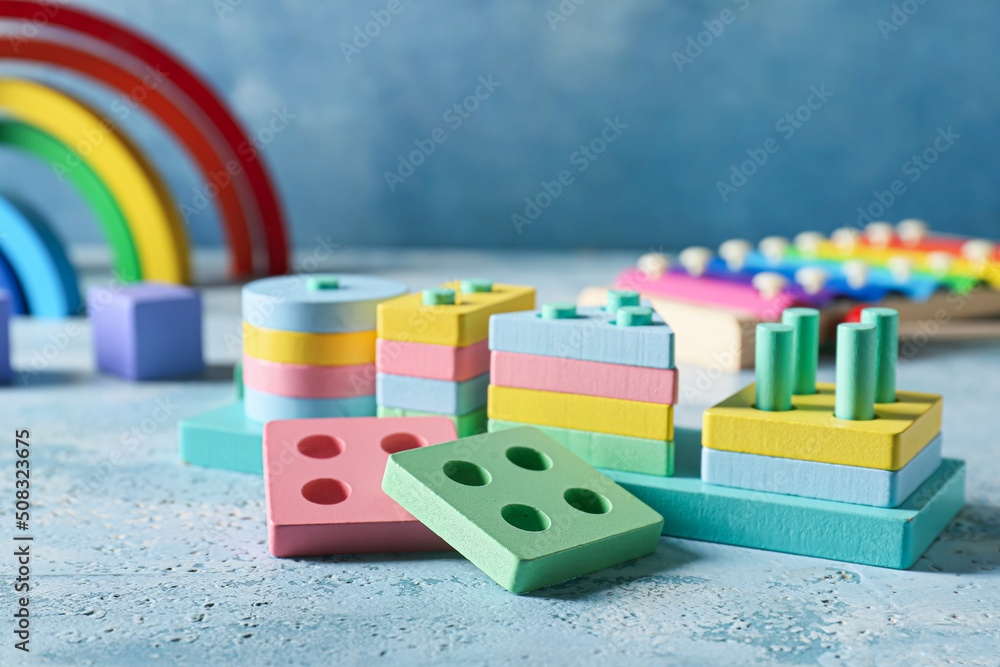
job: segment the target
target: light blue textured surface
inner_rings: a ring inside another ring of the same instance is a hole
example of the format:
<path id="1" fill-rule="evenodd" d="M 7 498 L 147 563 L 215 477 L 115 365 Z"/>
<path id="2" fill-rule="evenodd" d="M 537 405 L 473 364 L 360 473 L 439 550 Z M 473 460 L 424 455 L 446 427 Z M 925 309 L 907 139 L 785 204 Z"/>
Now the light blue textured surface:
<path id="1" fill-rule="evenodd" d="M 456 382 L 382 373 L 376 375 L 376 393 L 378 405 L 388 407 L 452 415 L 462 415 L 486 406 L 489 381 L 489 373 L 484 373 L 463 382 Z"/>
<path id="2" fill-rule="evenodd" d="M 178 449 L 180 459 L 186 463 L 199 466 L 261 475 L 263 471 L 262 454 L 263 423 L 248 419 L 245 414 L 243 400 L 182 420 L 178 423 Z"/>
<path id="3" fill-rule="evenodd" d="M 376 400 L 374 395 L 343 398 L 300 398 L 277 395 L 244 386 L 244 400 L 246 416 L 252 420 L 265 423 L 273 420 L 319 418 L 376 416 Z"/>
<path id="4" fill-rule="evenodd" d="M 684 466 L 678 461 L 673 478 L 606 470 L 608 476 L 665 516 L 663 531 L 667 535 L 898 569 L 910 568 L 964 506 L 965 461 L 945 458 L 936 471 L 898 509 L 881 508 L 711 485 L 701 481 L 696 466 Z M 700 458 L 700 431 L 680 428 L 675 433 L 675 458 L 687 461 Z"/>
<path id="5" fill-rule="evenodd" d="M 239 357 L 240 298 L 238 288 L 219 282 L 203 289 L 209 375 L 199 380 L 134 384 L 94 373 L 88 326 L 80 319 L 77 333 L 67 323 L 14 317 L 11 334 L 16 386 L 0 388 L 0 472 L 0 536 L 9 541 L 12 528 L 9 472 L 15 458 L 10 436 L 18 428 L 32 429 L 32 534 L 32 662 L 58 665 L 155 663 L 281 665 L 467 663 L 770 665 L 994 664 L 1000 651 L 1000 517 L 1000 424 L 995 408 L 1000 372 L 1000 342 L 931 343 L 900 355 L 899 386 L 945 394 L 945 454 L 969 460 L 967 506 L 911 570 L 901 571 L 666 537 L 651 556 L 519 597 L 508 594 L 457 554 L 438 554 L 277 559 L 267 553 L 263 477 L 180 464 L 177 452 L 177 421 L 233 402 L 231 366 Z M 490 253 L 474 251 L 378 251 L 353 248 L 337 253 L 323 269 L 356 272 L 372 271 L 414 285 L 437 285 L 457 276 L 488 275 L 499 282 L 536 285 L 542 301 L 572 301 L 586 284 L 607 284 L 635 253 Z M 733 376 L 682 364 L 676 419 L 679 427 L 700 425 L 702 411 L 750 383 L 752 372 Z M 12 555 L 0 556 L 1 664 L 28 664 L 11 645 Z M 200 254 L 194 263 L 200 277 L 224 276 L 226 261 L 208 262 Z M 832 359 L 822 356 L 820 380 L 832 380 Z M 89 271 L 83 277 L 90 284 L 106 282 L 108 273 Z M 57 355 L 44 356 L 53 339 L 65 342 Z M 167 420 L 153 420 L 159 402 L 170 410 Z"/>
<path id="6" fill-rule="evenodd" d="M 940 466 L 942 436 L 938 435 L 900 470 L 894 471 L 767 456 L 702 448 L 702 480 L 710 484 L 878 507 L 896 507 L 909 497 Z"/>
<path id="7" fill-rule="evenodd" d="M 527 311 L 495 315 L 490 318 L 489 344 L 490 350 L 549 356 L 599 362 L 668 369 L 674 367 L 674 337 L 672 331 L 659 315 L 654 313 L 652 324 L 635 327 L 620 327 L 614 324 L 615 314 L 596 308 L 578 308 L 576 318 L 562 319 L 545 319 L 539 316 L 540 311 Z"/>
<path id="8" fill-rule="evenodd" d="M 242 289 L 242 320 L 256 327 L 287 331 L 317 333 L 341 333 L 376 330 L 377 303 L 408 293 L 407 286 L 400 282 L 374 276 L 343 274 L 332 274 L 338 281 L 337 289 L 310 290 L 306 277 L 297 275 L 283 276 L 260 279 L 247 284 Z"/>

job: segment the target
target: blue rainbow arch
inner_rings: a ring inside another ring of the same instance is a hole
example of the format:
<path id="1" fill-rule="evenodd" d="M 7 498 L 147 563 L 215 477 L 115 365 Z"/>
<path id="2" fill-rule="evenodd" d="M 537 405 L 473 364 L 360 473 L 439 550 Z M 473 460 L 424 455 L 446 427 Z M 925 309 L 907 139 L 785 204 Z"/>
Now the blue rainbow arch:
<path id="1" fill-rule="evenodd" d="M 63 317 L 82 313 L 82 304 L 75 272 L 57 236 L 36 211 L 24 203 L 8 197 L 0 196 L 0 251 L 11 274 L 8 279 L 19 283 L 27 311 L 38 317 Z"/>
<path id="2" fill-rule="evenodd" d="M 0 252 L 0 290 L 5 291 L 8 295 L 10 302 L 11 314 L 18 315 L 24 315 L 28 313 L 20 283 L 16 275 L 4 256 Z"/>

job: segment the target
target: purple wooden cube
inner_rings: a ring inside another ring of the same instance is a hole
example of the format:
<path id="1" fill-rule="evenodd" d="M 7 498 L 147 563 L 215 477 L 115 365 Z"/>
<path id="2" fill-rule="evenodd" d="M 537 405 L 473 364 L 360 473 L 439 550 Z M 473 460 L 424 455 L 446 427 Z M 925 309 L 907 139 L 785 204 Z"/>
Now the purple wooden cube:
<path id="1" fill-rule="evenodd" d="M 11 301 L 8 293 L 4 290 L 0 290 L 0 384 L 6 384 L 10 382 L 11 378 L 10 356 L 9 345 L 9 323 L 11 307 Z"/>
<path id="2" fill-rule="evenodd" d="M 202 316 L 200 295 L 196 290 L 178 285 L 154 283 L 140 283 L 114 289 L 94 288 L 88 292 L 88 310 L 96 352 L 98 369 L 132 380 L 147 380 L 199 374 L 204 370 L 202 347 Z"/>

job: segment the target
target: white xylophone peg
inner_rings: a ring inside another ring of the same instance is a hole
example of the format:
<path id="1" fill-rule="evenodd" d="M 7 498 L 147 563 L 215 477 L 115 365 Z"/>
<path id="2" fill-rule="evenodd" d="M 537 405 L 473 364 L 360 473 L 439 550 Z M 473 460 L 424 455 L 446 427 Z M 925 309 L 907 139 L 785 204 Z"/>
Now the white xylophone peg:
<path id="1" fill-rule="evenodd" d="M 846 278 L 848 286 L 854 289 L 861 289 L 867 285 L 869 269 L 868 265 L 862 260 L 853 259 L 845 261 L 841 265 L 841 270 Z"/>
<path id="2" fill-rule="evenodd" d="M 936 274 L 941 275 L 947 274 L 951 268 L 955 259 L 953 255 L 947 252 L 941 251 L 934 251 L 926 254 L 926 263 L 929 269 Z"/>
<path id="3" fill-rule="evenodd" d="M 925 221 L 918 219 L 905 219 L 896 224 L 896 232 L 904 244 L 912 246 L 918 244 L 926 235 L 929 229 L 928 225 Z"/>
<path id="4" fill-rule="evenodd" d="M 835 230 L 831 235 L 831 240 L 842 252 L 849 252 L 853 250 L 857 243 L 860 233 L 856 228 L 848 227 L 842 227 Z"/>
<path id="5" fill-rule="evenodd" d="M 684 249 L 678 256 L 678 261 L 691 276 L 701 276 L 705 271 L 707 266 L 713 255 L 712 251 L 708 248 L 699 246 L 694 246 Z"/>
<path id="6" fill-rule="evenodd" d="M 894 234 L 894 229 L 892 224 L 888 222 L 876 221 L 867 225 L 865 229 L 865 235 L 871 244 L 878 247 L 886 247 L 892 239 Z"/>
<path id="7" fill-rule="evenodd" d="M 670 257 L 663 253 L 654 252 L 642 255 L 637 262 L 637 268 L 647 277 L 653 279 L 659 278 L 669 269 L 671 262 Z"/>
<path id="8" fill-rule="evenodd" d="M 758 249 L 765 257 L 770 262 L 774 264 L 780 263 L 783 258 L 786 251 L 790 244 L 787 238 L 779 236 L 769 236 L 762 239 L 758 245 Z"/>
<path id="9" fill-rule="evenodd" d="M 824 236 L 818 232 L 812 231 L 807 231 L 797 234 L 794 238 L 793 243 L 796 249 L 803 255 L 807 257 L 816 257 L 820 244 L 826 240 Z"/>
<path id="10" fill-rule="evenodd" d="M 993 254 L 996 246 L 993 242 L 982 239 L 972 239 L 964 243 L 961 248 L 961 253 L 964 258 L 974 265 L 981 265 L 988 261 Z"/>
<path id="11" fill-rule="evenodd" d="M 772 299 L 778 296 L 781 292 L 788 284 L 788 280 L 784 275 L 773 272 L 766 271 L 754 275 L 752 279 L 752 284 L 759 292 L 764 299 Z"/>
<path id="12" fill-rule="evenodd" d="M 795 282 L 801 286 L 807 294 L 814 295 L 820 292 L 825 286 L 828 276 L 827 272 L 823 268 L 812 266 L 806 266 L 797 270 L 795 274 Z"/>
<path id="13" fill-rule="evenodd" d="M 753 248 L 751 243 L 742 239 L 731 239 L 724 242 L 719 246 L 718 253 L 721 258 L 725 261 L 728 269 L 735 272 L 743 269 L 745 265 L 747 255 Z"/>
<path id="14" fill-rule="evenodd" d="M 912 276 L 914 266 L 914 262 L 907 257 L 901 256 L 891 256 L 887 261 L 887 266 L 894 279 L 898 283 L 906 283 Z"/>

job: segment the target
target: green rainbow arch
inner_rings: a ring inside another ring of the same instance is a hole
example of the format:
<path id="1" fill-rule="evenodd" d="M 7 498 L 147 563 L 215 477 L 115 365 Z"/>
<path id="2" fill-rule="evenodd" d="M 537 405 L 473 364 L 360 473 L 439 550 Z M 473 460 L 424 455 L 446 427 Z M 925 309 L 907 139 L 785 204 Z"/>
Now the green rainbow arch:
<path id="1" fill-rule="evenodd" d="M 121 208 L 112 194 L 84 157 L 78 154 L 57 138 L 40 128 L 13 120 L 0 120 L 0 145 L 20 150 L 50 164 L 62 178 L 66 178 L 85 200 L 97 219 L 111 248 L 115 272 L 123 282 L 133 282 L 141 279 L 140 262 L 130 229 Z M 60 165 L 74 165 L 69 169 L 63 169 Z"/>

